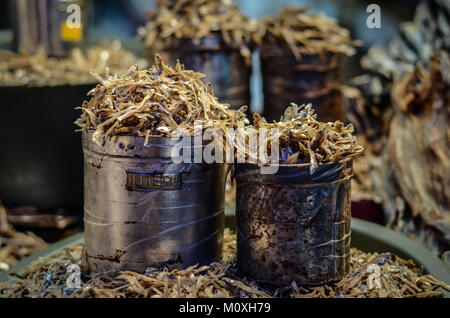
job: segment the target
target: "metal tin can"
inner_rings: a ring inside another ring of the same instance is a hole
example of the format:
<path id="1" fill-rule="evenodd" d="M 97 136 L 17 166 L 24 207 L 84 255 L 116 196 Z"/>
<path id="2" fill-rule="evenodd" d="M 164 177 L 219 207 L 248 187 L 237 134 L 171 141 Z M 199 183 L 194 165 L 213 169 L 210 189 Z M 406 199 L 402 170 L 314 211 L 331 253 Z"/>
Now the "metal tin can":
<path id="1" fill-rule="evenodd" d="M 350 225 L 351 217 L 350 194 L 350 181 L 352 174 L 352 160 L 348 159 L 337 163 L 321 165 L 311 176 L 308 164 L 288 165 L 280 165 L 277 174 L 261 174 L 258 166 L 250 164 L 238 164 L 236 169 L 237 189 L 237 265 L 239 270 L 250 279 L 278 285 L 295 282 L 301 285 L 314 285 L 338 281 L 348 273 L 350 261 Z"/>
<path id="2" fill-rule="evenodd" d="M 150 266 L 170 265 L 184 267 L 196 264 L 206 264 L 221 260 L 222 253 L 224 218 L 224 164 L 188 163 L 176 163 L 172 160 L 171 152 L 177 141 L 167 137 L 151 137 L 145 147 L 143 137 L 117 136 L 107 140 L 102 147 L 92 141 L 92 132 L 84 132 L 82 141 L 84 154 L 84 194 L 85 250 L 83 254 L 83 262 L 91 271 L 98 272 L 110 270 L 132 270 L 141 272 Z"/>
<path id="3" fill-rule="evenodd" d="M 293 102 L 299 105 L 309 103 L 314 105 L 319 120 L 324 122 L 340 120 L 344 121 L 344 112 L 341 88 L 340 63 L 341 62 L 340 55 L 330 52 L 307 54 L 302 54 L 301 59 L 297 60 L 293 54 L 280 49 L 268 47 L 261 50 L 261 65 L 263 81 L 264 103 L 264 116 L 268 121 L 279 120 L 286 106 Z"/>
<path id="4" fill-rule="evenodd" d="M 163 60 L 172 65 L 176 64 L 177 60 L 184 64 L 186 69 L 191 69 L 206 75 L 206 82 L 211 82 L 215 96 L 217 96 L 220 102 L 230 104 L 231 108 L 236 109 L 244 105 L 250 106 L 250 84 L 251 66 L 240 53 L 238 49 L 231 48 L 226 45 L 220 36 L 209 36 L 200 39 L 197 44 L 192 38 L 172 39 L 155 45 L 147 50 L 148 58 L 151 63 L 154 59 L 154 54 L 158 53 L 162 56 Z"/>

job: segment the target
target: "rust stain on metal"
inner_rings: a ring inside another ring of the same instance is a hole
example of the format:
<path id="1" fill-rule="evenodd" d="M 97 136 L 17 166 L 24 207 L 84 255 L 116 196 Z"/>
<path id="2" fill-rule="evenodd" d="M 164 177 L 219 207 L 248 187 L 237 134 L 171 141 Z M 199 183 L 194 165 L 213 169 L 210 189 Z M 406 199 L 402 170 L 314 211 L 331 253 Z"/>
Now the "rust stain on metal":
<path id="1" fill-rule="evenodd" d="M 86 255 L 89 257 L 91 257 L 102 260 L 105 260 L 116 263 L 120 263 L 120 258 L 127 253 L 126 251 L 116 250 L 116 252 L 111 256 L 106 256 L 102 255 L 92 256 Z"/>

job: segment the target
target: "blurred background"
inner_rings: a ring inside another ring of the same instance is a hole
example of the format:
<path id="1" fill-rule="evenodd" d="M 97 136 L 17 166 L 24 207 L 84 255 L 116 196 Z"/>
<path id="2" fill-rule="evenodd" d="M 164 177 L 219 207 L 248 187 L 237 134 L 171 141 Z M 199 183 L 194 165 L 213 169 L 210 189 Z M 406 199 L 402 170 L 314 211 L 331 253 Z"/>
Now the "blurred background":
<path id="1" fill-rule="evenodd" d="M 344 81 L 361 73 L 359 60 L 373 43 L 385 44 L 398 30 L 400 24 L 405 21 L 412 20 L 418 0 L 407 1 L 407 6 L 404 0 L 381 0 L 374 2 L 381 7 L 381 29 L 369 29 L 366 25 L 366 20 L 369 14 L 366 10 L 368 5 L 375 1 L 357 0 L 279 0 L 275 1 L 267 0 L 233 0 L 248 17 L 258 19 L 264 16 L 274 14 L 286 5 L 307 6 L 312 13 L 322 13 L 328 16 L 338 19 L 340 25 L 349 29 L 353 39 L 363 40 L 363 47 L 359 49 L 358 53 L 347 60 L 344 66 Z M 143 43 L 137 38 L 137 27 L 145 25 L 147 18 L 146 11 L 156 9 L 156 0 L 92 0 L 90 1 L 81 1 L 85 7 L 86 17 L 86 32 L 83 45 L 97 43 L 106 39 L 120 39 L 124 46 L 138 55 L 143 55 Z M 14 40 L 12 25 L 13 25 L 12 3 L 19 3 L 27 0 L 0 1 L 0 48 L 12 48 Z M 253 74 L 251 80 L 251 111 L 261 111 L 263 103 L 262 84 L 258 59 L 255 55 L 252 60 L 253 66 Z M 65 3 L 69 1 L 60 0 L 55 2 Z"/>

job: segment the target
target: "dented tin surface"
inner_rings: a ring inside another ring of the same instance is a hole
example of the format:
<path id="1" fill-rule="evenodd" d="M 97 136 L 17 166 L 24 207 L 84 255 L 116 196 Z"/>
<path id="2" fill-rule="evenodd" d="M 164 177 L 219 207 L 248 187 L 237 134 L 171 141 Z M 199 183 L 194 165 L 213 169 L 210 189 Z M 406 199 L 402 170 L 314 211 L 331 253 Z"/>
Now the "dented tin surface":
<path id="1" fill-rule="evenodd" d="M 350 260 L 350 223 L 351 219 L 350 198 L 350 179 L 352 175 L 352 160 L 348 159 L 337 163 L 321 165 L 312 176 L 309 172 L 309 165 L 280 165 L 279 171 L 273 175 L 261 175 L 259 167 L 251 164 L 238 164 L 236 172 L 237 188 L 237 204 L 236 208 L 237 224 L 237 266 L 242 273 L 251 279 L 278 285 L 293 282 L 303 285 L 314 285 L 341 280 L 349 270 Z"/>
<path id="2" fill-rule="evenodd" d="M 220 102 L 230 104 L 231 108 L 236 109 L 244 105 L 250 106 L 250 84 L 251 66 L 241 54 L 238 49 L 229 48 L 219 37 L 209 36 L 201 39 L 198 43 L 194 43 L 192 39 L 187 38 L 181 39 L 170 39 L 161 44 L 156 45 L 147 51 L 149 61 L 153 61 L 155 53 L 159 53 L 166 62 L 170 65 L 175 65 L 178 60 L 185 65 L 185 69 L 191 69 L 206 75 L 205 82 L 211 82 L 214 92 Z"/>
<path id="3" fill-rule="evenodd" d="M 150 137 L 149 144 L 144 146 L 144 137 L 116 136 L 107 140 L 104 146 L 99 146 L 92 141 L 92 132 L 84 132 L 83 141 L 85 180 L 85 246 L 83 261 L 91 271 L 124 270 L 144 271 L 150 266 L 156 266 L 164 264 L 183 267 L 195 264 L 207 264 L 220 260 L 222 253 L 224 218 L 224 164 L 214 164 L 174 163 L 171 157 L 171 150 L 178 141 L 162 137 Z"/>
<path id="4" fill-rule="evenodd" d="M 299 105 L 311 103 L 315 106 L 315 110 L 318 116 L 318 120 L 326 122 L 339 120 L 344 121 L 344 110 L 341 89 L 340 66 L 341 60 L 339 55 L 330 52 L 317 54 L 302 54 L 301 59 L 296 60 L 293 54 L 277 48 L 266 47 L 261 50 L 261 67 L 263 79 L 264 103 L 264 116 L 268 121 L 279 120 L 286 106 L 293 102 Z"/>

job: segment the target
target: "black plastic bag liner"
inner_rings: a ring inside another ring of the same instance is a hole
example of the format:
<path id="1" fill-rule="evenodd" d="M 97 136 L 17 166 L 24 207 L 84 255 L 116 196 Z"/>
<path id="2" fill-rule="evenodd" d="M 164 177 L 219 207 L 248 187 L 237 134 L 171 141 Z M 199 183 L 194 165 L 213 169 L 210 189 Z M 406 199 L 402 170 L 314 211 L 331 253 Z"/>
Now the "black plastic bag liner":
<path id="1" fill-rule="evenodd" d="M 279 285 L 294 281 L 301 285 L 316 285 L 340 280 L 348 273 L 350 261 L 350 224 L 351 218 L 350 181 L 352 174 L 352 159 L 348 158 L 340 162 L 320 165 L 311 176 L 309 164 L 280 165 L 277 174 L 261 174 L 259 166 L 250 164 L 236 164 L 237 196 L 236 214 L 237 218 L 237 266 L 242 273 L 253 280 Z"/>

